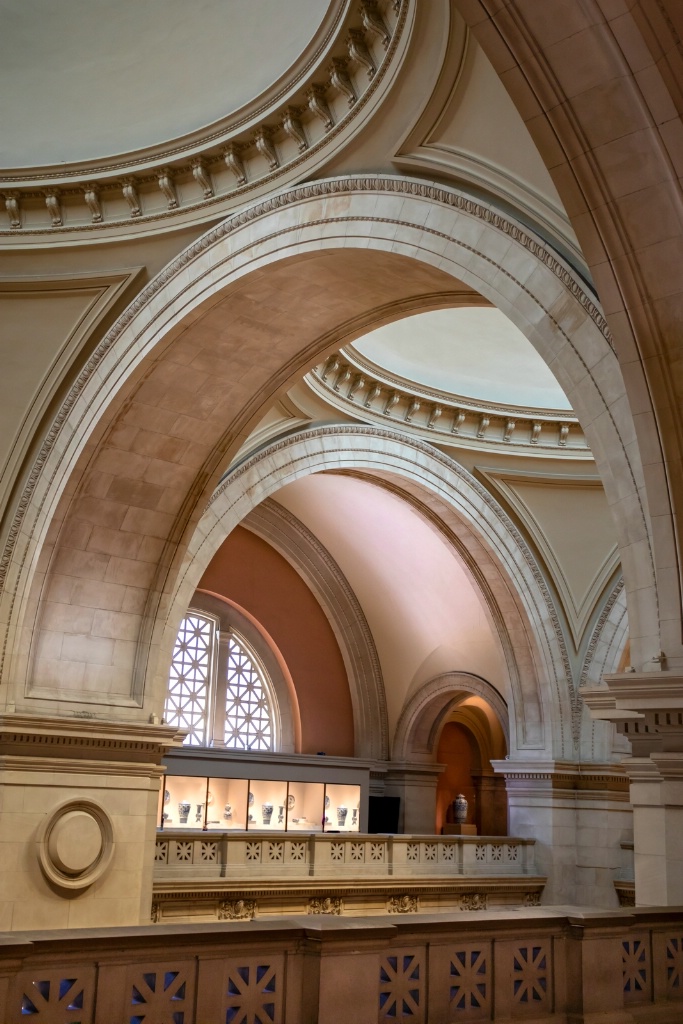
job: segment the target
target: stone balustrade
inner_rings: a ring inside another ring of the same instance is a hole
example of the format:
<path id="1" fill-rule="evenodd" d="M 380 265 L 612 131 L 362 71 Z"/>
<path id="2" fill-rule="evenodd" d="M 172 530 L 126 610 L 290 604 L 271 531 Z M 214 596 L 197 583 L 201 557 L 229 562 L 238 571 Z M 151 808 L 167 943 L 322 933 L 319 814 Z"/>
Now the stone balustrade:
<path id="1" fill-rule="evenodd" d="M 417 916 L 345 919 L 306 917 L 215 924 L 18 933 L 0 936 L 0 1021 L 16 1024 L 31 1015 L 50 1024 L 71 1020 L 80 1024 L 110 1024 L 125 1021 L 175 1021 L 181 1024 L 210 1024 L 221 1021 L 268 1021 L 272 1024 L 372 1024 L 399 1020 L 433 1024 L 449 1021 L 508 1021 L 530 1019 L 555 1024 L 604 1021 L 613 1024 L 679 1024 L 683 1016 L 683 918 L 679 909 L 586 913 L 545 910 Z"/>
<path id="2" fill-rule="evenodd" d="M 185 830 L 166 830 L 156 836 L 155 875 L 156 880 L 237 878 L 251 882 L 260 879 L 308 877 L 333 878 L 354 878 L 381 877 L 416 878 L 454 876 L 535 876 L 534 840 L 520 838 L 341 834 L 280 834 L 252 832 L 189 832 Z"/>

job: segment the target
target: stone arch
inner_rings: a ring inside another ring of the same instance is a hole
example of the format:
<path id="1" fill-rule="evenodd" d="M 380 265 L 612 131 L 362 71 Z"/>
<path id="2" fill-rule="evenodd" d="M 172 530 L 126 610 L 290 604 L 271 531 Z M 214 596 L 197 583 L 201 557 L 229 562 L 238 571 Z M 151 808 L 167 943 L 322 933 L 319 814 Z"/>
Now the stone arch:
<path id="1" fill-rule="evenodd" d="M 641 498 L 642 473 L 621 377 L 602 316 L 577 276 L 540 240 L 509 219 L 456 190 L 401 178 L 363 177 L 325 181 L 290 190 L 227 220 L 191 246 L 143 291 L 106 336 L 75 383 L 46 438 L 19 503 L 0 567 L 0 620 L 6 624 L 3 671 L 15 689 L 8 697 L 18 706 L 49 711 L 69 700 L 133 718 L 149 714 L 146 679 L 158 675 L 160 646 L 188 547 L 219 477 L 266 404 L 323 355 L 367 329 L 417 310 L 448 305 L 461 282 L 479 290 L 515 322 L 551 365 L 574 404 L 596 456 L 615 518 L 630 589 L 640 593 L 632 617 L 632 634 L 658 644 L 648 526 Z"/>
<path id="2" fill-rule="evenodd" d="M 477 695 L 487 701 L 494 711 L 504 734 L 509 748 L 510 726 L 508 706 L 497 690 L 485 680 L 469 673 L 455 671 L 441 674 L 428 681 L 407 701 L 396 727 L 392 748 L 392 758 L 396 761 L 412 761 L 425 756 L 434 761 L 436 754 L 436 743 L 440 726 L 459 694 Z"/>
<path id="3" fill-rule="evenodd" d="M 604 687 L 603 675 L 620 671 L 620 664 L 629 636 L 629 628 L 623 575 L 619 575 L 607 592 L 602 604 L 586 647 L 579 682 L 579 695 L 584 688 Z M 583 760 L 608 762 L 613 759 L 615 749 L 628 754 L 629 746 L 623 737 L 618 736 L 611 723 L 598 721 L 592 718 L 585 705 L 582 710 L 583 722 L 581 755 Z"/>
<path id="4" fill-rule="evenodd" d="M 386 701 L 381 666 L 373 638 L 361 605 L 339 566 L 319 540 L 291 513 L 272 499 L 266 499 L 250 512 L 241 525 L 274 546 L 302 576 L 319 601 L 337 638 L 346 668 L 353 698 L 355 751 L 357 757 L 387 759 L 389 749 Z"/>
<path id="5" fill-rule="evenodd" d="M 681 51 L 679 0 L 659 0 L 654 6 L 637 0 L 627 5 L 611 5 L 595 0 L 574 4 L 507 4 L 495 10 L 484 0 L 456 0 L 456 5 L 505 85 L 530 133 L 562 199 L 610 322 L 634 417 L 633 436 L 646 462 L 645 486 L 656 527 L 653 543 L 659 602 L 648 613 L 659 617 L 661 644 L 671 670 L 683 666 L 681 525 L 683 513 L 683 429 L 681 421 L 680 330 L 683 302 L 680 269 L 683 240 L 680 139 L 681 127 L 680 91 L 670 71 L 670 55 Z M 635 600 L 629 599 L 632 661 L 637 671 L 660 652 L 644 641 L 641 623 L 635 624 Z M 631 599 L 631 557 L 639 557 L 636 549 L 622 557 L 628 595 Z"/>
<path id="6" fill-rule="evenodd" d="M 574 744 L 574 702 L 570 670 L 559 623 L 545 582 L 527 543 L 498 503 L 468 471 L 427 443 L 391 431 L 357 425 L 342 425 L 309 429 L 262 449 L 229 472 L 215 493 L 189 545 L 173 599 L 162 650 L 170 646 L 195 584 L 227 535 L 259 503 L 290 482 L 315 472 L 345 469 L 364 472 L 393 487 L 444 528 L 481 593 L 503 647 L 515 710 L 515 729 L 510 737 L 513 748 L 536 753 L 545 750 L 548 756 L 571 756 Z M 373 731 L 377 728 L 368 716 Z"/>

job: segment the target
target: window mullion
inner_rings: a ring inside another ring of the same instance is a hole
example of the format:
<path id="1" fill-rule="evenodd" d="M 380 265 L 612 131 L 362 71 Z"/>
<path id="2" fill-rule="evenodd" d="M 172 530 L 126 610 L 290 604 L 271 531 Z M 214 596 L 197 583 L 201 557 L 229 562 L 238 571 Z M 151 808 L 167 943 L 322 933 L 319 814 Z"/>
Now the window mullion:
<path id="1" fill-rule="evenodd" d="M 216 647 L 215 669 L 213 679 L 210 719 L 211 725 L 211 743 L 216 746 L 225 746 L 225 724 L 226 704 L 227 670 L 229 652 L 230 630 L 220 630 Z"/>

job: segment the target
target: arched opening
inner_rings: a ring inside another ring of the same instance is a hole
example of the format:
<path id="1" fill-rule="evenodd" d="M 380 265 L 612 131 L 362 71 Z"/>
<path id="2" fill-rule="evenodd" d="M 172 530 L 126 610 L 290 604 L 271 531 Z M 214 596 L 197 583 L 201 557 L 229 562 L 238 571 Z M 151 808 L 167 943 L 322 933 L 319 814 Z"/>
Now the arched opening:
<path id="1" fill-rule="evenodd" d="M 616 519 L 622 550 L 649 540 L 639 493 L 640 466 L 635 446 L 620 441 L 623 419 L 607 413 L 623 392 L 616 361 L 605 337 L 601 316 L 574 276 L 538 241 L 458 192 L 390 178 L 321 184 L 284 194 L 279 204 L 255 209 L 215 229 L 141 295 L 134 310 L 113 329 L 92 361 L 98 376 L 86 375 L 68 401 L 80 426 L 68 440 L 46 451 L 21 507 L 33 525 L 13 531 L 7 620 L 17 638 L 23 627 L 34 642 L 6 647 L 10 676 L 20 704 L 37 700 L 44 709 L 58 706 L 62 696 L 92 706 L 108 693 L 122 718 L 156 713 L 178 625 L 198 582 L 185 574 L 201 541 L 192 538 L 219 476 L 269 402 L 321 356 L 373 326 L 399 318 L 407 312 L 452 304 L 459 289 L 475 288 L 513 320 L 551 364 L 593 442 Z M 626 585 L 639 591 L 636 620 L 654 588 L 651 568 L 640 559 Z M 632 635 L 642 647 L 655 642 L 650 618 L 642 626 L 632 618 Z M 93 614 L 89 594 L 106 582 L 109 609 Z M 330 234 L 321 252 L 319 227 L 310 228 L 319 213 Z M 268 477 L 262 473 L 256 489 L 267 493 Z M 588 370 L 601 358 L 599 376 Z M 364 235 L 359 249 L 354 231 Z"/>
<path id="2" fill-rule="evenodd" d="M 507 835 L 507 804 L 504 780 L 495 775 L 491 761 L 504 759 L 507 753 L 504 733 L 492 707 L 485 699 L 474 695 L 462 694 L 455 698 L 443 720 L 436 750 L 436 761 L 446 766 L 437 783 L 436 832 L 446 834 L 462 834 L 462 830 L 456 826 L 462 814 L 455 806 L 456 799 L 461 793 L 467 801 L 467 812 L 464 823 L 474 827 L 478 835 Z"/>

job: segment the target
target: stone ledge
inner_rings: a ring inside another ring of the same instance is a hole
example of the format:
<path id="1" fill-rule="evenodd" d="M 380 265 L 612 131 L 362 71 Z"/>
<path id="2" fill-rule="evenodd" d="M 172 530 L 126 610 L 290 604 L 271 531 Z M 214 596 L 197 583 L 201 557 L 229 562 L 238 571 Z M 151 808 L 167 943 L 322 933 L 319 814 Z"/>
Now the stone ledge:
<path id="1" fill-rule="evenodd" d="M 85 719 L 76 716 L 63 718 L 21 714 L 0 714 L 0 763 L 5 768 L 17 770 L 36 768 L 36 762 L 49 762 L 50 770 L 64 768 L 70 771 L 74 762 L 83 764 L 87 761 L 159 762 L 166 752 L 182 743 L 183 735 L 175 727 Z"/>
<path id="2" fill-rule="evenodd" d="M 151 918 L 157 923 L 206 920 L 230 920 L 305 914 L 330 914 L 336 916 L 372 916 L 384 914 L 438 914 L 476 910 L 481 911 L 539 906 L 546 879 L 541 876 L 515 878 L 480 878 L 455 881 L 447 877 L 426 880 L 394 879 L 390 882 L 361 879 L 345 882 L 338 878 L 294 881 L 269 886 L 261 881 L 252 884 L 240 882 L 204 883 L 159 882 L 155 883 Z"/>

